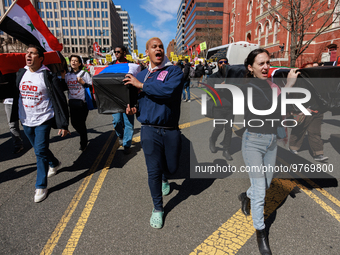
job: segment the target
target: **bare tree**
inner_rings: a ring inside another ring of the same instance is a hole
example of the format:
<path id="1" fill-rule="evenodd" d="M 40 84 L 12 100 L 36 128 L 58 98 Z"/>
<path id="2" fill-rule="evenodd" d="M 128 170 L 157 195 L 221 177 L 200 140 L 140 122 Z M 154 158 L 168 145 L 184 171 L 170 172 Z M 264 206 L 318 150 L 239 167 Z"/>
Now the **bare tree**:
<path id="1" fill-rule="evenodd" d="M 279 1 L 275 0 L 266 0 L 262 2 L 264 8 L 271 16 L 279 22 L 281 26 L 291 34 L 290 41 L 290 66 L 295 66 L 297 58 L 306 50 L 316 37 L 327 31 L 335 22 L 339 22 L 338 18 L 340 14 L 335 7 L 338 6 L 340 0 L 331 1 L 323 0 L 283 0 Z M 322 24 L 319 26 L 312 26 L 315 24 Z M 279 16 L 281 20 L 277 20 L 277 16 Z"/>

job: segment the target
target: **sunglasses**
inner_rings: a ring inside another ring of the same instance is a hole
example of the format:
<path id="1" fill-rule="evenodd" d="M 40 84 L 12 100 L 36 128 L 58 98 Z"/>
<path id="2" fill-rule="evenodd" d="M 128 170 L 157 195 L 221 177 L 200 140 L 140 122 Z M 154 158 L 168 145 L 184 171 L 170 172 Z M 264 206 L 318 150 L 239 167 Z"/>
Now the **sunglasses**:
<path id="1" fill-rule="evenodd" d="M 121 51 L 114 51 L 114 53 L 121 53 Z"/>
<path id="2" fill-rule="evenodd" d="M 222 63 L 227 64 L 229 63 L 226 61 L 219 61 L 219 64 L 224 64 Z"/>

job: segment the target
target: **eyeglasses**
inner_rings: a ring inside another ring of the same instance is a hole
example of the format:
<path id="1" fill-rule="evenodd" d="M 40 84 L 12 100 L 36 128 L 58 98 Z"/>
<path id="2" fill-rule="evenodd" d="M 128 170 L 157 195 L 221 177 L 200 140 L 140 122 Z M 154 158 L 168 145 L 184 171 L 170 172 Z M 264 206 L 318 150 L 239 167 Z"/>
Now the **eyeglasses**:
<path id="1" fill-rule="evenodd" d="M 227 64 L 228 64 L 228 61 L 219 61 L 219 64 L 224 64 L 222 63 Z"/>
<path id="2" fill-rule="evenodd" d="M 114 51 L 115 55 L 117 53 L 121 53 L 121 51 Z"/>

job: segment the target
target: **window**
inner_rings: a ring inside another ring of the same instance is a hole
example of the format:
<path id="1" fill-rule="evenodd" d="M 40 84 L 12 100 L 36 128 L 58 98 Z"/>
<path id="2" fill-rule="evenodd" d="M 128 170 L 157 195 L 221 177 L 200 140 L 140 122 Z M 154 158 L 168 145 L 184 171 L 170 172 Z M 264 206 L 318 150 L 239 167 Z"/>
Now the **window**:
<path id="1" fill-rule="evenodd" d="M 52 5 L 51 2 L 45 2 L 45 5 L 46 9 L 52 9 Z"/>
<path id="2" fill-rule="evenodd" d="M 47 21 L 47 27 L 53 27 L 53 21 Z"/>
<path id="3" fill-rule="evenodd" d="M 265 34 L 265 46 L 269 45 L 268 44 L 269 30 L 269 24 L 267 21 L 265 28 L 266 29 Z"/>
<path id="4" fill-rule="evenodd" d="M 77 11 L 77 17 L 83 17 L 83 11 Z"/>
<path id="5" fill-rule="evenodd" d="M 62 20 L 62 25 L 63 27 L 68 26 L 68 20 Z"/>
<path id="6" fill-rule="evenodd" d="M 277 40 L 278 28 L 279 22 L 276 20 L 274 20 L 274 28 L 273 43 L 275 44 Z"/>
<path id="7" fill-rule="evenodd" d="M 261 27 L 258 27 L 258 44 L 260 47 L 261 43 Z"/>
<path id="8" fill-rule="evenodd" d="M 98 11 L 94 11 L 93 13 L 93 17 L 96 18 L 100 18 L 100 12 Z"/>
<path id="9" fill-rule="evenodd" d="M 93 36 L 93 31 L 91 30 L 87 30 L 87 36 Z"/>
<path id="10" fill-rule="evenodd" d="M 60 7 L 62 8 L 66 8 L 66 1 L 60 1 Z M 39 4 L 39 3 L 38 2 L 38 4 Z"/>
<path id="11" fill-rule="evenodd" d="M 59 12 L 55 12 L 55 18 L 59 18 L 58 13 Z"/>
<path id="12" fill-rule="evenodd" d="M 44 9 L 44 7 L 43 3 L 39 2 L 38 3 L 38 9 Z M 5 2 L 5 6 L 8 6 L 6 5 L 7 1 L 7 0 Z"/>
<path id="13" fill-rule="evenodd" d="M 86 26 L 88 27 L 92 27 L 92 21 L 90 20 L 86 20 Z"/>
<path id="14" fill-rule="evenodd" d="M 59 21 L 55 21 L 55 27 L 59 27 Z"/>
<path id="15" fill-rule="evenodd" d="M 251 2 L 253 1 L 249 2 L 249 7 L 248 5 L 249 9 L 248 8 L 249 12 L 249 18 L 248 22 L 251 22 L 252 18 L 252 13 L 253 9 L 252 11 L 253 7 L 253 2 Z"/>
<path id="16" fill-rule="evenodd" d="M 85 36 L 85 30 L 83 29 L 79 29 L 78 32 L 79 36 Z"/>
<path id="17" fill-rule="evenodd" d="M 103 9 L 107 9 L 107 2 L 101 2 L 101 8 Z"/>
<path id="18" fill-rule="evenodd" d="M 84 20 L 78 20 L 78 27 L 84 27 Z"/>
<path id="19" fill-rule="evenodd" d="M 78 1 L 76 2 L 77 8 L 83 8 L 83 2 L 82 1 Z"/>
<path id="20" fill-rule="evenodd" d="M 61 17 L 67 17 L 67 11 L 61 11 Z"/>
<path id="21" fill-rule="evenodd" d="M 91 18 L 92 16 L 92 12 L 90 11 L 85 11 L 85 14 L 86 18 Z"/>
<path id="22" fill-rule="evenodd" d="M 76 27 L 76 20 L 70 20 L 70 27 Z"/>
<path id="23" fill-rule="evenodd" d="M 93 8 L 95 9 L 99 9 L 99 2 L 98 1 L 94 1 L 93 4 Z"/>
<path id="24" fill-rule="evenodd" d="M 71 8 L 75 8 L 74 1 L 68 1 L 68 7 Z"/>
<path id="25" fill-rule="evenodd" d="M 89 1 L 85 1 L 85 8 L 91 8 L 91 2 Z"/>
<path id="26" fill-rule="evenodd" d="M 58 9 L 58 3 L 56 2 L 53 3 L 54 9 Z M 56 31 L 58 31 L 57 29 Z"/>
<path id="27" fill-rule="evenodd" d="M 60 30 L 56 30 L 56 36 L 59 36 L 60 34 Z"/>
<path id="28" fill-rule="evenodd" d="M 44 12 L 38 11 L 39 16 L 42 18 L 44 18 Z"/>
<path id="29" fill-rule="evenodd" d="M 75 17 L 75 11 L 69 11 L 69 17 Z"/>
<path id="30" fill-rule="evenodd" d="M 102 11 L 102 18 L 108 18 L 108 12 L 106 11 Z M 99 12 L 98 11 L 98 13 L 99 13 Z"/>

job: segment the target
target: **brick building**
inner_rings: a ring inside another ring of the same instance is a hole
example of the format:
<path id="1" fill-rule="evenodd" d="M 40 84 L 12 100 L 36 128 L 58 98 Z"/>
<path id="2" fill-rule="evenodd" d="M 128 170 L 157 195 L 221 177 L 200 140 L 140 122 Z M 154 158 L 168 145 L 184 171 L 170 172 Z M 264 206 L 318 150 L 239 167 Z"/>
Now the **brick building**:
<path id="1" fill-rule="evenodd" d="M 176 48 L 176 43 L 175 39 L 172 39 L 172 41 L 170 41 L 167 47 L 166 52 L 167 57 L 170 59 L 170 56 L 171 52 L 175 52 Z"/>
<path id="2" fill-rule="evenodd" d="M 222 39 L 223 13 L 224 0 L 185 0 L 185 9 L 184 13 L 185 17 L 184 28 L 184 46 L 188 45 L 195 52 L 196 47 L 202 42 L 206 41 L 208 49 L 222 44 Z M 189 55 L 192 53 L 185 49 L 184 53 Z M 200 54 L 203 56 L 203 53 Z"/>
<path id="3" fill-rule="evenodd" d="M 277 65 L 290 66 L 290 33 L 274 19 L 280 20 L 280 16 L 272 17 L 269 13 L 267 3 L 264 7 L 264 0 L 245 0 L 241 1 L 233 0 L 225 0 L 223 12 L 230 13 L 230 33 L 229 38 L 230 42 L 242 41 L 246 41 L 259 44 L 263 48 L 267 49 L 271 54 L 271 58 L 272 65 Z M 296 60 L 296 66 L 300 67 L 303 63 L 316 61 L 321 62 L 331 61 L 330 52 L 337 49 L 340 45 L 340 19 L 337 19 L 337 22 L 326 31 L 319 36 L 315 38 L 303 54 Z M 335 0 L 324 1 L 324 6 L 317 12 L 311 13 L 319 17 L 324 13 L 331 11 L 335 8 L 335 12 L 340 12 L 340 6 L 334 6 Z M 315 33 L 322 25 L 323 20 L 320 19 L 309 27 L 304 40 L 311 39 Z M 225 13 L 223 16 L 223 29 L 222 44 L 228 44 L 228 35 L 229 17 Z M 273 0 L 271 4 L 276 6 L 283 15 L 288 15 L 288 10 L 283 7 L 282 2 L 286 0 Z M 309 1 L 301 2 L 305 4 Z"/>

